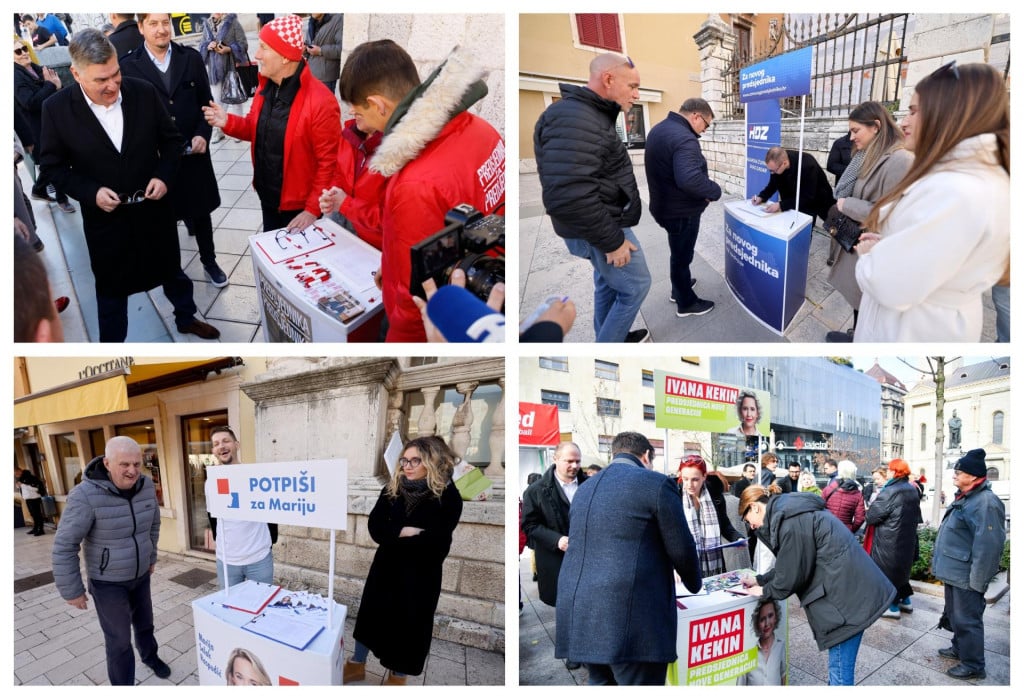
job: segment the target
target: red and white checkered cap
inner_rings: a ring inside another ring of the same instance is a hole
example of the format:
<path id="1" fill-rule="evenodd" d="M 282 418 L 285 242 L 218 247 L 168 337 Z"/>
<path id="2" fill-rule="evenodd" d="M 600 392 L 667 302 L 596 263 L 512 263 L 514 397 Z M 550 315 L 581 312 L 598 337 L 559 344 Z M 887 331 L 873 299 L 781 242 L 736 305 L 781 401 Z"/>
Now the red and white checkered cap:
<path id="1" fill-rule="evenodd" d="M 293 14 L 276 18 L 265 25 L 260 32 L 259 38 L 268 46 L 287 60 L 297 61 L 302 58 L 304 46 L 302 23 L 301 18 Z"/>

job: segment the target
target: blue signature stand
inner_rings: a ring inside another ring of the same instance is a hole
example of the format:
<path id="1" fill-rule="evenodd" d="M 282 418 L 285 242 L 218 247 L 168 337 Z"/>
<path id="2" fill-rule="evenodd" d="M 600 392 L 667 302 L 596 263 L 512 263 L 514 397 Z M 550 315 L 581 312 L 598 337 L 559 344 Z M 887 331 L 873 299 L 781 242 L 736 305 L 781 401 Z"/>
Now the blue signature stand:
<path id="1" fill-rule="evenodd" d="M 744 200 L 724 203 L 725 278 L 735 298 L 754 318 L 773 331 L 782 336 L 804 301 L 811 238 L 812 218 L 795 210 L 763 216 L 754 213 L 753 206 Z"/>

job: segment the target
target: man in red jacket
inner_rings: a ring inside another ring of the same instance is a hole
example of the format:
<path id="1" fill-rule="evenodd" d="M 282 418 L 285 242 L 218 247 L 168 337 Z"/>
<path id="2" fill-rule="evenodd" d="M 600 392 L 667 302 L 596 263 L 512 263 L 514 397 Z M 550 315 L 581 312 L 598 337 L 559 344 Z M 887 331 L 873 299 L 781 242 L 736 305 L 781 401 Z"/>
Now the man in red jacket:
<path id="1" fill-rule="evenodd" d="M 332 93 L 312 75 L 303 57 L 304 46 L 301 20 L 295 14 L 275 18 L 264 26 L 259 35 L 259 45 L 255 57 L 260 66 L 259 86 L 248 114 L 244 117 L 227 113 L 223 107 L 212 103 L 203 110 L 207 122 L 234 138 L 250 141 L 254 172 L 253 185 L 260 198 L 264 231 L 285 228 L 302 231 L 320 217 L 319 197 L 330 186 L 334 176 L 340 132 L 340 108 Z"/>
<path id="2" fill-rule="evenodd" d="M 421 314 L 409 291 L 411 272 L 410 247 L 445 227 L 445 214 L 459 204 L 468 203 L 483 214 L 500 213 L 504 206 L 505 143 L 491 124 L 465 110 L 486 94 L 483 71 L 472 64 L 471 58 L 456 50 L 421 84 L 409 54 L 389 39 L 361 44 L 350 55 L 342 72 L 339 88 L 342 99 L 351 105 L 359 129 L 362 121 L 385 134 L 370 164 L 370 171 L 388 178 L 383 195 L 381 225 L 383 238 L 381 280 L 384 304 L 389 323 L 387 342 L 426 342 Z"/>

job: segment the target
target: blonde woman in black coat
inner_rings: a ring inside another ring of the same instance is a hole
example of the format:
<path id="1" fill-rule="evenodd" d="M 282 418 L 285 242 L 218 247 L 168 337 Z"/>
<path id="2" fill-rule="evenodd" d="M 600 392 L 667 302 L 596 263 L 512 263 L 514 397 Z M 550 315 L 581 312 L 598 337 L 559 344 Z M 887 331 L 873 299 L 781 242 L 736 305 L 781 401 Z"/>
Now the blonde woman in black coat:
<path id="1" fill-rule="evenodd" d="M 369 515 L 368 530 L 378 547 L 367 576 L 354 630 L 355 646 L 353 655 L 344 668 L 343 677 L 345 684 L 365 679 L 365 663 L 370 650 L 389 671 L 384 684 L 405 685 L 407 676 L 422 673 L 431 642 L 434 616 L 441 589 L 442 565 L 449 552 L 453 532 L 461 515 L 463 502 L 451 478 L 457 456 L 438 436 L 413 439 L 405 445 L 398 467 Z"/>

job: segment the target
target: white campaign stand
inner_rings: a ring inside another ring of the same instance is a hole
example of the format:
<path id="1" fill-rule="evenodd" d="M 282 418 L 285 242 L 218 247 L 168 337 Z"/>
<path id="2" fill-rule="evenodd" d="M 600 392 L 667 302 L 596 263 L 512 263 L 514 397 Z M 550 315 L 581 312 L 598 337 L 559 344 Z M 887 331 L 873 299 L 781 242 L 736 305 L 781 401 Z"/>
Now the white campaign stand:
<path id="1" fill-rule="evenodd" d="M 330 529 L 329 552 L 328 597 L 322 601 L 329 611 L 325 627 L 303 651 L 241 628 L 254 614 L 224 607 L 232 602 L 230 586 L 192 602 L 196 642 L 198 674 L 200 685 L 226 685 L 226 663 L 235 648 L 244 648 L 257 657 L 274 685 L 340 685 L 342 681 L 342 663 L 346 606 L 333 602 L 336 530 L 345 530 L 347 522 L 347 462 L 344 458 L 330 460 L 218 466 L 207 467 L 206 498 L 208 511 L 217 518 L 297 525 Z M 218 540 L 218 546 L 230 547 L 230 542 Z M 276 600 L 289 593 L 282 589 Z"/>
<path id="2" fill-rule="evenodd" d="M 756 630 L 751 623 L 751 616 L 758 598 L 750 595 L 736 595 L 719 589 L 704 595 L 684 596 L 677 599 L 677 662 L 669 668 L 668 685 L 736 685 L 738 677 L 757 667 L 758 661 Z M 780 603 L 783 613 L 775 632 L 788 646 L 785 603 Z M 677 595 L 689 595 L 684 586 L 677 583 Z M 729 574 L 704 579 L 704 583 L 729 576 Z M 753 575 L 753 571 L 747 570 L 742 572 Z"/>
<path id="3" fill-rule="evenodd" d="M 380 268 L 381 252 L 325 217 L 298 234 L 274 230 L 250 236 L 249 242 L 264 339 L 271 342 L 344 342 L 365 324 L 367 331 L 379 324 L 378 315 L 383 307 L 381 293 L 374 283 L 372 273 Z M 364 307 L 366 311 L 344 323 L 318 306 L 318 298 L 336 296 L 343 288 Z M 371 337 L 359 337 L 364 340 L 376 341 L 376 333 Z"/>
<path id="4" fill-rule="evenodd" d="M 228 590 L 220 590 L 192 602 L 196 641 L 199 685 L 226 685 L 225 671 L 229 657 L 236 648 L 243 648 L 259 660 L 268 675 L 272 685 L 341 685 L 345 618 L 347 610 L 344 605 L 334 604 L 332 626 L 325 629 L 302 651 L 240 628 L 252 618 L 253 614 L 223 607 L 229 596 Z M 288 592 L 282 589 L 277 598 Z"/>

